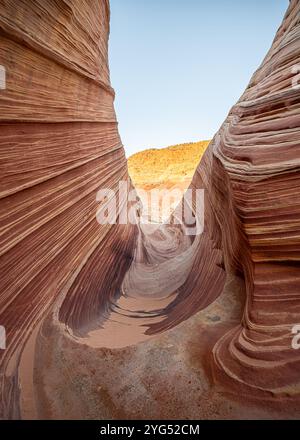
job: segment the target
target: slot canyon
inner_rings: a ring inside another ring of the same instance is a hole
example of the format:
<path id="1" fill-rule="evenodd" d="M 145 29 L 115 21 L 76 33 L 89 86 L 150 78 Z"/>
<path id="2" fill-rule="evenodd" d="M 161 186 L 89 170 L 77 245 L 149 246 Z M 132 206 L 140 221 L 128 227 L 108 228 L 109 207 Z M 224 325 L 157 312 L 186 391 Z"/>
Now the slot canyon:
<path id="1" fill-rule="evenodd" d="M 6 330 L 6 349 L 0 349 L 0 419 L 138 419 L 300 418 L 300 351 L 292 347 L 293 327 L 300 324 L 300 74 L 300 1 L 291 0 L 269 51 L 238 102 L 232 107 L 225 121 L 209 144 L 194 173 L 189 189 L 204 189 L 204 217 L 202 233 L 187 233 L 188 225 L 174 222 L 164 223 L 153 229 L 132 223 L 99 224 L 95 215 L 102 209 L 96 195 L 101 188 L 109 188 L 118 195 L 118 218 L 132 206 L 132 201 L 118 191 L 120 181 L 125 181 L 133 192 L 114 108 L 114 88 L 110 82 L 108 52 L 110 13 L 108 0 L 18 0 L 0 0 L 0 63 L 6 69 L 6 88 L 0 90 L 0 250 L 0 324 Z"/>

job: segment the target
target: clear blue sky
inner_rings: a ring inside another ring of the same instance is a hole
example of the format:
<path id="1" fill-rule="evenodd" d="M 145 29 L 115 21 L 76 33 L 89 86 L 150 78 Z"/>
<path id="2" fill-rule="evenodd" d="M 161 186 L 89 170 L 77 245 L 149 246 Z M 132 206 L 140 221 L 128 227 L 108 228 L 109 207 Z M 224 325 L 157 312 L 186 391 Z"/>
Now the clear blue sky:
<path id="1" fill-rule="evenodd" d="M 270 46 L 288 5 L 289 0 L 110 0 L 111 12 L 111 29 L 109 46 L 111 81 L 116 93 L 115 105 L 119 124 L 119 129 L 127 156 L 139 150 L 162 147 L 183 142 L 210 139 L 218 129 L 231 107 L 241 95 L 248 83 L 252 74 L 260 64 Z"/>

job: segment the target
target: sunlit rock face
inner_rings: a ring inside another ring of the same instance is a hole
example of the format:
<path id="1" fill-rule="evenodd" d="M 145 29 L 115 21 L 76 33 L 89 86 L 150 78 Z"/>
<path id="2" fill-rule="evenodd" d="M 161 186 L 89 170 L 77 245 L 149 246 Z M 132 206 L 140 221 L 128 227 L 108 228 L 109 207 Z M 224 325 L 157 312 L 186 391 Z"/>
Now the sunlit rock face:
<path id="1" fill-rule="evenodd" d="M 7 348 L 1 351 L 1 417 L 20 418 L 32 404 L 36 383 L 28 384 L 34 367 L 43 369 L 43 360 L 35 352 L 35 342 L 53 345 L 45 330 L 52 326 L 75 343 L 88 345 L 96 350 L 100 347 L 124 347 L 154 336 L 177 325 L 214 301 L 222 291 L 226 276 L 234 272 L 245 280 L 246 302 L 240 325 L 225 333 L 214 346 L 212 366 L 216 383 L 243 393 L 281 399 L 298 396 L 300 352 L 291 348 L 293 326 L 300 323 L 300 197 L 299 193 L 300 173 L 300 92 L 296 77 L 300 67 L 300 3 L 293 0 L 269 52 L 244 93 L 209 146 L 195 173 L 191 188 L 205 188 L 204 232 L 199 235 L 187 235 L 185 225 L 165 224 L 153 230 L 138 224 L 99 225 L 95 217 L 100 204 L 96 198 L 99 188 L 119 189 L 119 181 L 129 181 L 125 156 L 118 132 L 113 104 L 114 92 L 110 85 L 107 52 L 109 29 L 109 6 L 107 1 L 8 1 L 0 1 L 0 59 L 6 70 L 6 89 L 0 90 L 1 230 L 0 324 L 6 328 Z M 132 203 L 119 195 L 118 215 Z"/>

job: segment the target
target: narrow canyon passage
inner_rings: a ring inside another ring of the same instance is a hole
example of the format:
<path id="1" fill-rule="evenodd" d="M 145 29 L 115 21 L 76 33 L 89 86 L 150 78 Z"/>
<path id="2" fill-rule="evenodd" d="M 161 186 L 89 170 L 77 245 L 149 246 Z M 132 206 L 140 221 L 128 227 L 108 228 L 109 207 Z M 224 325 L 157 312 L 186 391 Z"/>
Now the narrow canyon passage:
<path id="1" fill-rule="evenodd" d="M 1 351 L 1 391 L 0 418 L 143 418 L 183 418 L 300 417 L 299 373 L 300 351 L 292 348 L 293 326 L 300 323 L 300 192 L 300 91 L 295 68 L 300 65 L 300 2 L 292 0 L 269 51 L 244 92 L 207 148 L 188 188 L 203 190 L 203 231 L 190 234 L 191 225 L 166 223 L 154 228 L 131 223 L 99 224 L 99 188 L 114 190 L 119 200 L 117 220 L 133 203 L 119 192 L 119 182 L 124 181 L 132 188 L 114 109 L 114 93 L 109 80 L 108 45 L 110 12 L 108 0 L 66 2 L 19 0 L 17 14 L 13 1 L 0 1 L 0 54 L 7 72 L 6 88 L 0 91 L 0 144 L 1 174 L 0 241 L 1 245 L 0 324 L 6 329 L 7 347 Z M 198 219 L 194 199 L 189 210 Z"/>

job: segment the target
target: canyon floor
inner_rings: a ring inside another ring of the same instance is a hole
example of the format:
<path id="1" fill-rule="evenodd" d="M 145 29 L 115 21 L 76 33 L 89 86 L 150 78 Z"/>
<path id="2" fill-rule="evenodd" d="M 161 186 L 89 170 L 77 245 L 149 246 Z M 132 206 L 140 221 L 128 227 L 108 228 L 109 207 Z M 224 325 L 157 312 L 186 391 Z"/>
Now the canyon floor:
<path id="1" fill-rule="evenodd" d="M 37 341 L 34 377 L 36 408 L 35 413 L 27 414 L 28 418 L 57 419 L 220 419 L 296 419 L 300 408 L 296 406 L 291 410 L 290 404 L 285 408 L 280 400 L 276 406 L 276 401 L 254 400 L 249 396 L 224 388 L 215 381 L 211 370 L 212 350 L 215 343 L 224 333 L 238 324 L 241 316 L 243 298 L 243 281 L 235 277 L 229 277 L 223 292 L 219 299 L 207 308 L 171 330 L 140 343 L 121 348 L 92 348 L 83 344 L 79 344 L 65 335 L 63 329 L 46 322 Z"/>

